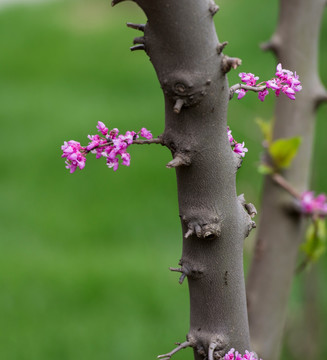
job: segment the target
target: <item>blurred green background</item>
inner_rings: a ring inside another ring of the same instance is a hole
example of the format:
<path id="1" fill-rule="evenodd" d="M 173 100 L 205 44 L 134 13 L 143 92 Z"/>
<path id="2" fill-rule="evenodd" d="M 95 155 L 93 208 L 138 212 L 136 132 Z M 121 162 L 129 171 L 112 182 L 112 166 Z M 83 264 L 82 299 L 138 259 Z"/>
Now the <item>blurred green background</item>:
<path id="1" fill-rule="evenodd" d="M 64 141 L 73 139 L 85 144 L 87 135 L 96 133 L 97 121 L 102 121 L 110 128 L 117 127 L 122 131 L 150 128 L 155 136 L 161 134 L 164 125 L 163 98 L 151 63 L 143 52 L 130 53 L 129 47 L 137 33 L 125 26 L 126 21 L 145 22 L 144 14 L 131 2 L 123 3 L 112 9 L 108 0 L 68 0 L 28 5 L 19 4 L 0 8 L 0 111 L 2 151 L 0 157 L 0 360 L 60 360 L 155 359 L 158 354 L 168 352 L 176 341 L 183 341 L 188 330 L 189 307 L 187 285 L 179 286 L 177 274 L 168 272 L 168 267 L 177 265 L 181 252 L 181 238 L 174 171 L 166 170 L 165 165 L 170 159 L 169 151 L 159 146 L 131 147 L 132 163 L 130 168 L 122 167 L 115 173 L 106 167 L 103 160 L 88 159 L 86 168 L 71 175 L 65 168 L 60 149 Z M 215 19 L 220 40 L 229 40 L 227 54 L 243 58 L 242 71 L 253 72 L 263 79 L 271 78 L 276 64 L 273 55 L 260 51 L 258 44 L 268 39 L 274 30 L 277 17 L 277 1 L 219 0 L 221 10 Z M 284 348 L 284 359 L 296 359 L 304 336 L 313 336 L 321 358 L 327 358 L 327 344 L 322 335 L 327 332 L 327 292 L 325 284 L 327 270 L 325 254 L 306 283 L 307 274 L 296 279 L 290 302 L 290 312 Z M 254 122 L 255 118 L 272 119 L 274 103 L 273 95 L 262 104 L 253 93 L 243 101 L 232 100 L 229 111 L 229 123 L 237 140 L 244 140 L 249 151 L 238 177 L 238 193 L 245 193 L 247 200 L 259 206 L 262 179 L 256 170 L 261 150 L 261 136 Z M 318 192 L 327 191 L 326 149 L 327 105 L 320 108 L 318 115 L 313 172 L 313 186 Z M 305 307 L 303 303 L 308 294 L 314 298 L 310 303 L 317 315 L 316 332 L 300 334 L 298 329 L 305 326 Z M 320 64 L 327 64 L 327 14 L 325 14 L 321 38 Z M 251 237 L 246 243 L 246 267 L 253 243 Z M 176 355 L 176 359 L 191 359 L 191 350 Z M 327 85 L 327 66 L 321 66 L 321 79 Z M 238 82 L 237 71 L 230 74 L 230 83 Z"/>

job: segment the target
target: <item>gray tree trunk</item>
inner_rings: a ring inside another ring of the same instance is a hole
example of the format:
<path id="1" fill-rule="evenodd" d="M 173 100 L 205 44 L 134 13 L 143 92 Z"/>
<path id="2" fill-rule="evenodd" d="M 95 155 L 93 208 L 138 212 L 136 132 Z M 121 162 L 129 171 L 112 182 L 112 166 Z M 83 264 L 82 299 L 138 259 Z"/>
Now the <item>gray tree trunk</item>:
<path id="1" fill-rule="evenodd" d="M 265 360 L 278 360 L 286 315 L 287 304 L 296 262 L 299 244 L 303 240 L 304 228 L 301 215 L 292 210 L 292 198 L 268 176 L 265 180 L 261 213 L 261 217 L 255 252 L 248 278 L 247 289 L 250 330 L 252 345 Z M 278 60 L 284 68 L 297 71 L 304 89 L 296 95 L 297 99 L 293 102 L 282 96 L 277 100 L 274 132 L 273 139 L 301 136 L 303 140 L 298 154 L 291 167 L 282 174 L 300 192 L 309 189 L 316 108 L 321 102 L 327 100 L 327 94 L 319 79 L 317 59 L 318 53 L 320 24 L 326 0 L 280 0 L 279 22 L 276 31 L 266 48 L 274 51 Z"/>
<path id="2" fill-rule="evenodd" d="M 156 71 L 165 99 L 165 130 L 161 137 L 162 141 L 171 151 L 174 159 L 167 166 L 176 168 L 179 208 L 183 234 L 183 254 L 180 262 L 182 277 L 187 276 L 190 296 L 190 327 L 185 346 L 193 347 L 195 359 L 204 359 L 210 354 L 219 360 L 232 346 L 241 352 L 250 347 L 243 267 L 243 241 L 253 226 L 253 222 L 236 195 L 235 176 L 241 160 L 231 149 L 227 135 L 227 108 L 229 100 L 229 90 L 226 73 L 237 61 L 222 54 L 223 45 L 219 44 L 214 25 L 213 16 L 219 9 L 211 0 L 135 0 L 147 15 L 148 21 L 144 27 L 131 24 L 128 26 L 144 30 L 144 37 L 135 38 L 136 49 L 145 49 Z M 113 5 L 123 0 L 114 0 Z"/>

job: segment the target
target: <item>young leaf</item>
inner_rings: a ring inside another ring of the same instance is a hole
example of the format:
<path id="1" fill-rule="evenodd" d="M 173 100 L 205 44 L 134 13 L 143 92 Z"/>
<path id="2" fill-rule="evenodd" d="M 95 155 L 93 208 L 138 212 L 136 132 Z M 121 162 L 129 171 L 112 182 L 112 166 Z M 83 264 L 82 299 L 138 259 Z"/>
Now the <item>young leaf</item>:
<path id="1" fill-rule="evenodd" d="M 272 174 L 274 171 L 274 169 L 268 165 L 264 164 L 260 164 L 258 167 L 258 172 L 263 175 L 265 175 Z"/>
<path id="2" fill-rule="evenodd" d="M 268 151 L 272 158 L 274 163 L 277 168 L 286 168 L 290 166 L 293 159 L 297 153 L 299 147 L 301 143 L 301 137 L 292 137 L 294 138 L 279 139 L 273 142 L 269 147 Z"/>
<path id="3" fill-rule="evenodd" d="M 260 118 L 256 118 L 255 122 L 256 122 L 258 126 L 259 126 L 264 138 L 264 140 L 269 146 L 272 140 L 272 128 L 273 122 L 271 121 L 264 121 L 264 120 Z"/>
<path id="4" fill-rule="evenodd" d="M 306 233 L 306 240 L 301 246 L 301 250 L 306 253 L 306 254 L 311 261 L 317 261 L 321 255 L 325 252 L 326 243 L 326 239 L 325 220 L 323 219 L 318 219 L 310 224 Z"/>

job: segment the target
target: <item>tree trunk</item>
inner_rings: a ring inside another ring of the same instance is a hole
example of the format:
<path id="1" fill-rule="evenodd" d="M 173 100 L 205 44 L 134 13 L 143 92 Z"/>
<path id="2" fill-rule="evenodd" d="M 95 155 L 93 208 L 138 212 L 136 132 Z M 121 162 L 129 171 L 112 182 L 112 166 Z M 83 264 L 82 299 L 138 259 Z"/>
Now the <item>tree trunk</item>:
<path id="1" fill-rule="evenodd" d="M 204 359 L 209 355 L 219 360 L 232 346 L 241 352 L 249 348 L 249 336 L 243 268 L 243 242 L 254 224 L 236 195 L 235 176 L 241 160 L 231 149 L 227 135 L 227 107 L 229 100 L 229 89 L 226 74 L 235 60 L 222 55 L 223 45 L 219 44 L 214 25 L 213 16 L 219 9 L 211 0 L 135 0 L 147 15 L 148 21 L 145 27 L 132 24 L 128 26 L 144 31 L 144 37 L 134 39 L 137 46 L 131 49 L 145 49 L 155 69 L 165 97 L 165 130 L 161 137 L 162 141 L 171 151 L 174 159 L 166 166 L 176 168 L 179 208 L 183 234 L 183 253 L 180 261 L 182 277 L 187 276 L 190 296 L 190 327 L 184 347 L 189 346 L 193 348 L 195 359 Z M 114 5 L 123 0 L 115 0 Z"/>
<path id="2" fill-rule="evenodd" d="M 292 210 L 292 198 L 268 176 L 265 180 L 260 224 L 257 239 L 255 253 L 249 274 L 247 288 L 250 329 L 252 345 L 265 360 L 278 360 L 286 314 L 287 304 L 298 252 L 298 248 L 304 234 L 304 228 L 301 215 Z M 308 189 L 309 185 L 316 109 L 319 103 L 327 99 L 327 95 L 319 79 L 317 63 L 320 23 L 326 0 L 281 0 L 278 27 L 270 42 L 265 47 L 274 51 L 279 62 L 287 69 L 295 69 L 300 76 L 303 89 L 297 96 L 296 101 L 292 102 L 286 96 L 278 98 L 276 106 L 276 115 L 273 139 L 302 136 L 302 144 L 298 154 L 290 168 L 283 172 L 283 176 L 300 192 Z"/>

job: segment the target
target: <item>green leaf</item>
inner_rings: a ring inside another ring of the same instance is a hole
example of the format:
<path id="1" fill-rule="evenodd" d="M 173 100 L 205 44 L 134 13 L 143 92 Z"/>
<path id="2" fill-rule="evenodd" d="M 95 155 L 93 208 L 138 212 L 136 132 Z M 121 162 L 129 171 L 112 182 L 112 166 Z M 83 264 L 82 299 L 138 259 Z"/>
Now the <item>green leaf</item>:
<path id="1" fill-rule="evenodd" d="M 261 174 L 266 175 L 274 173 L 274 169 L 268 165 L 264 164 L 260 164 L 258 167 L 258 172 Z"/>
<path id="2" fill-rule="evenodd" d="M 290 166 L 293 159 L 297 153 L 297 152 L 302 140 L 301 137 L 292 137 L 294 138 L 279 139 L 275 141 L 269 146 L 268 150 L 273 160 L 276 167 L 279 168 L 286 168 Z"/>
<path id="3" fill-rule="evenodd" d="M 264 120 L 260 118 L 256 118 L 255 122 L 256 122 L 258 126 L 259 126 L 264 138 L 268 145 L 271 143 L 272 139 L 272 128 L 273 122 L 271 121 L 264 121 Z"/>
<path id="4" fill-rule="evenodd" d="M 308 228 L 306 234 L 306 240 L 301 246 L 301 250 L 306 253 L 309 259 L 313 262 L 317 261 L 320 257 L 325 251 L 326 245 L 326 238 L 325 219 L 316 219 Z"/>

